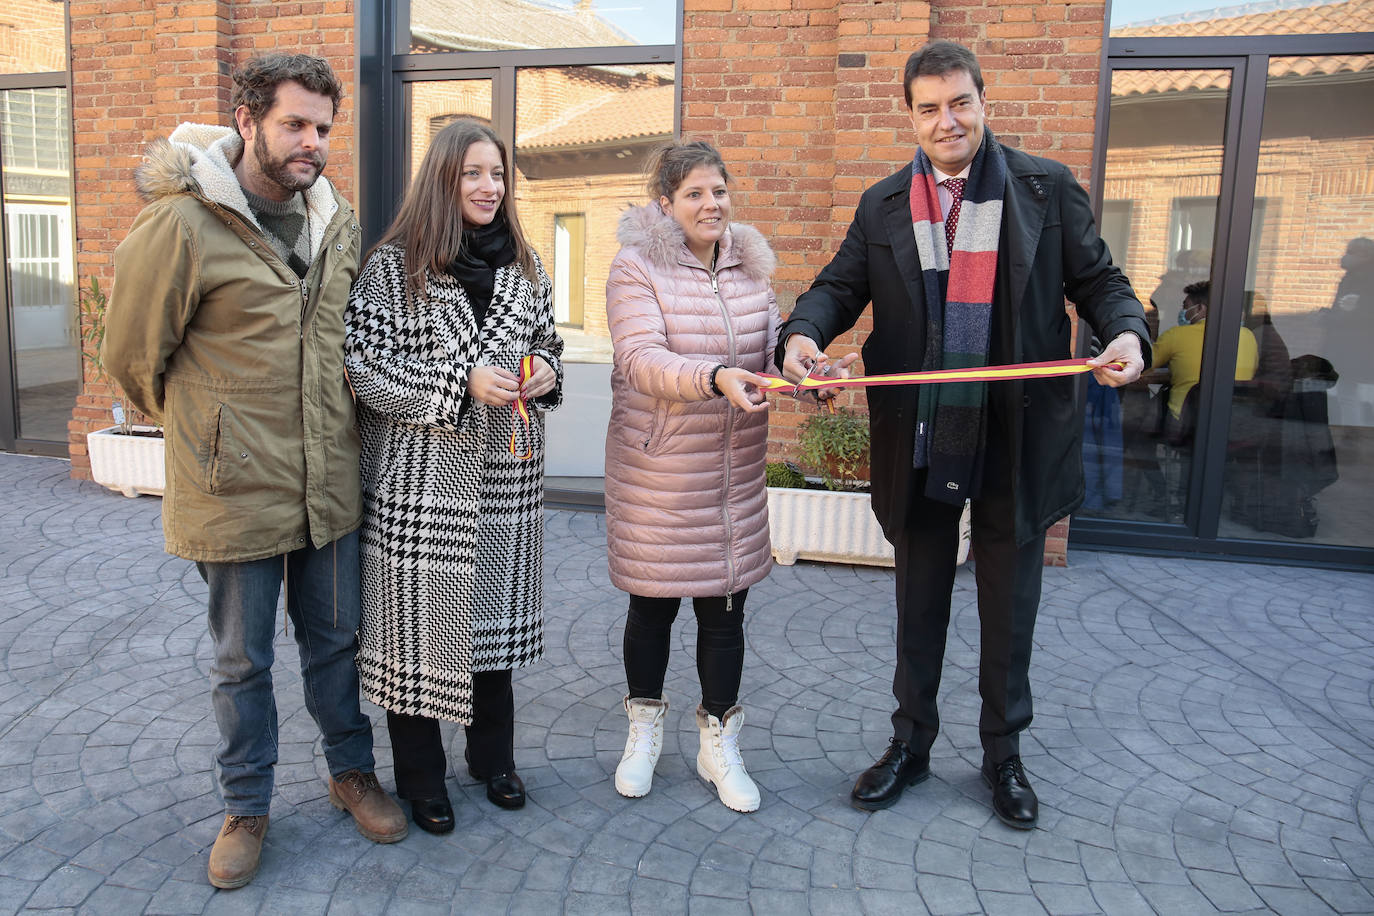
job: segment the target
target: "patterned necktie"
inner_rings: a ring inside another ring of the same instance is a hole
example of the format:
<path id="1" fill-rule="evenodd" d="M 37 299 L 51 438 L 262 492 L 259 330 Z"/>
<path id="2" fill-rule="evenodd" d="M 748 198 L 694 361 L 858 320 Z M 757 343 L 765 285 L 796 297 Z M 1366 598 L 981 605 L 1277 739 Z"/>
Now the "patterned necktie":
<path id="1" fill-rule="evenodd" d="M 952 199 L 948 214 L 945 218 L 945 232 L 947 243 L 947 253 L 952 256 L 955 235 L 962 202 L 966 179 L 956 177 L 946 179 L 941 182 L 949 191 Z"/>

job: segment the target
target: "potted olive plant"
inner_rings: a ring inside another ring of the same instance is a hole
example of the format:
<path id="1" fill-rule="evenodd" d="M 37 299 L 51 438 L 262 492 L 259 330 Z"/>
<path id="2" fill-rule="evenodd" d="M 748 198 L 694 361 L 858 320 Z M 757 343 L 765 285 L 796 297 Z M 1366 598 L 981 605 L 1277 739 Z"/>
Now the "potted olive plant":
<path id="1" fill-rule="evenodd" d="M 783 461 L 767 467 L 770 528 L 773 555 L 779 564 L 790 565 L 801 559 L 893 567 L 894 553 L 871 509 L 867 478 L 869 462 L 869 429 L 866 417 L 841 409 L 831 413 L 815 413 L 799 428 L 798 464 Z M 969 549 L 969 507 L 965 503 L 957 562 L 964 563 Z"/>
<path id="2" fill-rule="evenodd" d="M 111 407 L 116 425 L 87 433 L 87 448 L 93 480 L 130 498 L 141 494 L 162 495 L 165 487 L 165 448 L 161 429 L 155 425 L 136 422 L 136 412 L 116 400 Z M 101 351 L 104 342 L 108 299 L 97 278 L 92 277 L 89 286 L 80 290 L 79 302 L 84 321 L 82 335 L 84 343 L 83 355 L 91 364 L 99 380 L 112 382 L 104 368 Z"/>

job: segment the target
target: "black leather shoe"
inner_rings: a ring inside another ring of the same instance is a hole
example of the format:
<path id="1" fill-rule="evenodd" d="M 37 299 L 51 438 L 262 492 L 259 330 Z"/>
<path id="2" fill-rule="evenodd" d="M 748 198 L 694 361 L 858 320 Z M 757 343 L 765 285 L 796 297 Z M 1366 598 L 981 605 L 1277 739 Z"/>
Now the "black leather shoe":
<path id="1" fill-rule="evenodd" d="M 451 832 L 455 825 L 454 813 L 449 799 L 446 795 L 434 798 L 418 799 L 411 800 L 412 816 L 417 826 L 430 834 L 445 834 Z"/>
<path id="2" fill-rule="evenodd" d="M 469 775 L 476 780 L 485 782 L 487 799 L 493 804 L 499 807 L 512 810 L 521 808 L 525 805 L 526 797 L 525 788 L 521 779 L 514 771 L 498 774 L 484 778 L 469 767 Z"/>
<path id="3" fill-rule="evenodd" d="M 928 755 L 916 755 L 905 741 L 892 737 L 888 748 L 875 764 L 860 775 L 851 793 L 851 803 L 858 809 L 872 811 L 888 808 L 897 802 L 906 787 L 922 782 L 930 776 Z"/>
<path id="4" fill-rule="evenodd" d="M 1027 830 L 1035 827 L 1038 819 L 1038 799 L 1027 778 L 1019 756 L 1011 756 L 995 766 L 985 759 L 982 769 L 983 779 L 993 791 L 992 806 L 995 814 L 1003 823 L 1013 828 Z"/>

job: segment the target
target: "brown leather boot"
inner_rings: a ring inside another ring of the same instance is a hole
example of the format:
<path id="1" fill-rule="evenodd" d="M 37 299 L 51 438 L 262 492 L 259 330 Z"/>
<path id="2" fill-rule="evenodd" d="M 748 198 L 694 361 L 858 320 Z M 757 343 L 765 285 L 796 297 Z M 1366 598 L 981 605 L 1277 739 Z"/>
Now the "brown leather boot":
<path id="1" fill-rule="evenodd" d="M 269 819 L 267 815 L 255 816 L 227 815 L 209 856 L 208 875 L 211 885 L 223 889 L 232 889 L 241 887 L 249 883 L 255 875 L 258 868 L 261 850 Z"/>
<path id="2" fill-rule="evenodd" d="M 381 786 L 374 773 L 353 769 L 341 775 L 337 780 L 331 777 L 329 781 L 329 796 L 331 804 L 338 809 L 347 811 L 354 817 L 357 830 L 368 839 L 378 843 L 394 843 L 404 839 L 408 832 L 408 820 L 399 806 Z"/>

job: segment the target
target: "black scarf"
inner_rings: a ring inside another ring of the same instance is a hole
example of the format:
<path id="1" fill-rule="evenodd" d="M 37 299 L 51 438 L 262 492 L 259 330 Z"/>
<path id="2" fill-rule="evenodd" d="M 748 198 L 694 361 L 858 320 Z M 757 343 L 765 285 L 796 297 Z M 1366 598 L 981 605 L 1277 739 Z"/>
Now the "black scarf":
<path id="1" fill-rule="evenodd" d="M 463 287 L 471 303 L 478 328 L 483 326 L 486 312 L 493 294 L 496 269 L 514 263 L 516 255 L 509 227 L 503 213 L 499 212 L 490 224 L 463 229 L 461 250 L 448 267 L 448 271 Z"/>

